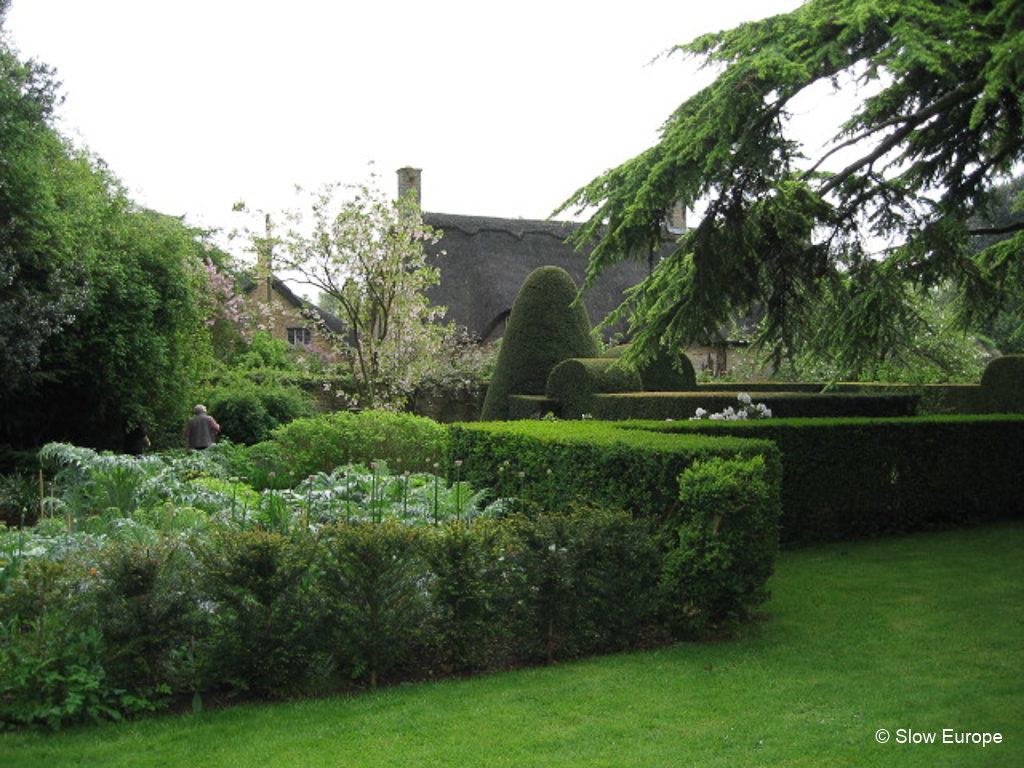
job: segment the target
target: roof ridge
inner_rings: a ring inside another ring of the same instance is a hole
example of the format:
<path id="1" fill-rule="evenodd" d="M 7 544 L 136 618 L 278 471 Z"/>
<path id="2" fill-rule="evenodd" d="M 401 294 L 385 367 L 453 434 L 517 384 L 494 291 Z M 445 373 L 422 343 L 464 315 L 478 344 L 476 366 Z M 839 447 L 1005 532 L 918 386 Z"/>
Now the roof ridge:
<path id="1" fill-rule="evenodd" d="M 433 212 L 424 212 L 423 216 L 425 223 L 435 226 L 434 222 L 438 222 L 438 228 L 445 229 L 445 225 L 439 225 L 443 221 L 451 222 L 446 228 L 457 229 L 470 236 L 488 232 L 504 233 L 521 240 L 527 235 L 544 235 L 563 241 L 580 225 L 576 222 L 546 219 L 546 220 L 453 214 Z"/>

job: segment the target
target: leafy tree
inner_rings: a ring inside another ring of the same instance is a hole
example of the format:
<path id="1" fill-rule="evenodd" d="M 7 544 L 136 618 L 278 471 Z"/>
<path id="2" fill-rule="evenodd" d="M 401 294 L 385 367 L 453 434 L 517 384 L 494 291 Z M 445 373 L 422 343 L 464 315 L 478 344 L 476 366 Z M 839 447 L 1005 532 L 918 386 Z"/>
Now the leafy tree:
<path id="1" fill-rule="evenodd" d="M 64 158 L 65 146 L 49 124 L 56 101 L 58 86 L 51 70 L 35 62 L 21 62 L 0 36 L 0 158 L 0 270 L 0 398 L 31 380 L 39 366 L 40 352 L 44 341 L 67 326 L 85 299 L 75 273 L 75 235 L 81 221 L 76 210 L 66 207 L 66 178 L 55 167 Z M 9 1 L 0 0 L 0 35 Z"/>
<path id="2" fill-rule="evenodd" d="M 398 407 L 428 373 L 449 328 L 437 322 L 446 309 L 431 305 L 423 290 L 439 281 L 439 271 L 427 263 L 423 243 L 437 241 L 441 235 L 423 222 L 421 212 L 411 198 L 390 202 L 370 181 L 346 187 L 351 196 L 338 202 L 339 184 L 328 184 L 313 195 L 308 212 L 289 211 L 290 230 L 279 240 L 272 237 L 257 248 L 282 244 L 283 256 L 274 256 L 279 267 L 297 272 L 303 281 L 331 299 L 346 327 L 346 333 L 335 333 L 321 324 L 320 330 L 351 365 L 361 405 L 373 407 Z M 311 219 L 308 231 L 303 230 L 307 216 Z"/>
<path id="3" fill-rule="evenodd" d="M 209 343 L 196 297 L 202 294 L 201 256 L 207 253 L 201 233 L 187 228 L 180 220 L 140 209 L 99 159 L 67 141 L 50 125 L 58 87 L 51 71 L 33 62 L 22 63 L 0 36 L 0 384 L 0 442 L 26 448 L 61 438 L 99 447 L 121 447 L 125 426 L 141 425 L 151 432 L 179 432 L 188 392 L 208 358 Z M 0 24 L 8 3 L 0 0 Z"/>
<path id="4" fill-rule="evenodd" d="M 202 293 L 205 277 L 201 266 L 202 244 L 178 219 L 137 209 L 115 185 L 93 200 L 103 217 L 89 234 L 97 240 L 96 250 L 79 267 L 86 298 L 67 329 L 47 340 L 42 351 L 40 381 L 20 395 L 24 415 L 37 414 L 47 422 L 34 424 L 46 437 L 57 436 L 85 445 L 120 448 L 124 427 L 139 425 L 161 437 L 160 443 L 177 442 L 190 393 L 212 363 L 208 332 L 198 298 Z M 81 172 L 98 184 L 98 169 L 81 157 Z"/>
<path id="5" fill-rule="evenodd" d="M 707 204 L 701 224 L 681 236 L 675 249 L 627 298 L 611 321 L 628 315 L 637 334 L 634 357 L 651 357 L 662 341 L 679 344 L 711 338 L 733 318 L 757 308 L 765 316 L 757 340 L 778 363 L 795 349 L 813 349 L 853 369 L 904 339 L 904 327 L 917 324 L 916 292 L 949 283 L 958 289 L 957 320 L 966 328 L 990 311 L 1001 294 L 1020 289 L 1024 229 L 1017 223 L 1000 232 L 1012 236 L 975 254 L 967 247 L 974 237 L 994 233 L 991 228 L 971 229 L 970 217 L 990 204 L 993 185 L 1024 157 L 1024 66 L 1024 6 L 1014 0 L 811 0 L 793 12 L 701 37 L 674 50 L 718 69 L 716 81 L 682 104 L 665 122 L 658 144 L 578 190 L 562 207 L 589 210 L 591 217 L 577 232 L 578 242 L 596 239 L 588 274 L 589 283 L 608 265 L 626 258 L 644 258 L 657 244 L 664 212 L 672 203 Z M 791 114 L 794 99 L 816 84 L 858 90 L 859 104 L 819 154 L 809 157 L 794 136 Z M 824 329 L 819 306 L 842 308 Z"/>

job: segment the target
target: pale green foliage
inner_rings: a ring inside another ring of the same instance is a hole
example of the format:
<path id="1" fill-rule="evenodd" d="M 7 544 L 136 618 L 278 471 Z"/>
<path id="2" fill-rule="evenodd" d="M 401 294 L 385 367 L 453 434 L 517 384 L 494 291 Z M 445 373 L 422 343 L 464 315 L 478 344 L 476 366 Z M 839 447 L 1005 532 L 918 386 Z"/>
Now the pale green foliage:
<path id="1" fill-rule="evenodd" d="M 813 0 L 795 11 L 700 38 L 676 50 L 700 59 L 720 73 L 712 84 L 682 104 L 665 122 L 660 143 L 582 188 L 563 206 L 591 210 L 592 218 L 578 231 L 578 241 L 598 240 L 590 261 L 589 282 L 606 266 L 657 247 L 664 211 L 676 200 L 689 207 L 707 203 L 702 223 L 679 238 L 678 246 L 628 298 L 612 321 L 629 315 L 637 334 L 633 357 L 649 357 L 662 342 L 687 343 L 712 338 L 738 315 L 756 310 L 765 316 L 758 339 L 778 364 L 793 350 L 808 349 L 852 369 L 885 350 L 908 320 L 918 322 L 913 290 L 952 282 L 959 290 L 958 320 L 965 326 L 987 311 L 1001 291 L 1020 290 L 1023 232 L 975 256 L 970 251 L 970 215 L 987 204 L 992 187 L 1024 157 L 1021 97 L 1024 73 L 1018 61 L 1024 41 L 1024 6 L 1012 0 Z M 832 140 L 812 158 L 793 137 L 789 120 L 794 98 L 818 82 L 849 90 L 856 86 L 862 99 L 847 121 L 832 127 Z M 844 308 L 827 334 L 821 335 L 821 304 Z M 865 243 L 887 244 L 869 255 Z"/>

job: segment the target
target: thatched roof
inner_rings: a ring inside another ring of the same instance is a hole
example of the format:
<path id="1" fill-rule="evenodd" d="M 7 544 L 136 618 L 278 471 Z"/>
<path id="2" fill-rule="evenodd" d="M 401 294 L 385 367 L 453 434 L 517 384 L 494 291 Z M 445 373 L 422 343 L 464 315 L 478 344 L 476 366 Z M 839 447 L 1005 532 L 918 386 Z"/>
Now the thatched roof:
<path id="1" fill-rule="evenodd" d="M 427 248 L 432 263 L 441 270 L 440 283 L 427 291 L 434 304 L 447 306 L 446 320 L 454 320 L 482 340 L 500 336 L 515 297 L 529 274 L 539 267 L 555 265 L 566 270 L 579 286 L 583 283 L 590 251 L 577 251 L 567 241 L 577 225 L 567 222 L 482 217 L 424 212 L 425 223 L 444 232 L 440 242 Z M 648 275 L 647 262 L 624 262 L 604 271 L 594 286 L 583 295 L 592 325 L 596 324 L 621 303 L 625 291 L 637 284 Z"/>

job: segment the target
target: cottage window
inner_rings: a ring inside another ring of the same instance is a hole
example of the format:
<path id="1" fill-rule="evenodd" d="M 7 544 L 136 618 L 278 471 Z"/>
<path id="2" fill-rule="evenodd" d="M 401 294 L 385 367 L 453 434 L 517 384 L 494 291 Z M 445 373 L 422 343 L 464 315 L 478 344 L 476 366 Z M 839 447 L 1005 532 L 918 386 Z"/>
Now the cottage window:
<path id="1" fill-rule="evenodd" d="M 309 328 L 303 327 L 287 328 L 288 344 L 295 346 L 311 346 L 311 332 Z"/>

